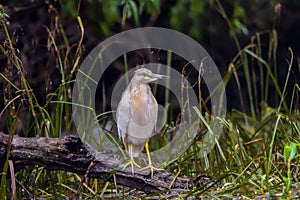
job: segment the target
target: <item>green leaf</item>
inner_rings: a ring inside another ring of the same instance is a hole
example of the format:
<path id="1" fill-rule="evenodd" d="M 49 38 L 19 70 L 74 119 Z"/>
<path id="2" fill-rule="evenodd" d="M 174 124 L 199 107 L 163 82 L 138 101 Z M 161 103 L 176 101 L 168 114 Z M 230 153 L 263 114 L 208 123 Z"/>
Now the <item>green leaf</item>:
<path id="1" fill-rule="evenodd" d="M 297 150 L 297 144 L 292 142 L 290 145 L 291 150 L 290 153 L 289 158 L 289 162 L 295 157 Z"/>
<path id="2" fill-rule="evenodd" d="M 3 14 L 0 14 L 0 18 L 9 18 L 11 17 L 7 14 L 5 13 L 1 13 Z"/>
<path id="3" fill-rule="evenodd" d="M 284 159 L 286 163 L 287 161 L 290 162 L 294 159 L 297 152 L 297 146 L 299 145 L 293 142 L 291 142 L 290 145 L 286 145 L 284 146 L 284 150 L 283 155 L 284 153 Z"/>
<path id="4" fill-rule="evenodd" d="M 284 148 L 284 153 L 283 151 L 284 157 L 285 162 L 288 162 L 286 161 L 290 158 L 289 157 L 291 150 L 290 146 L 285 145 Z"/>
<path id="5" fill-rule="evenodd" d="M 133 14 L 135 23 L 136 23 L 136 26 L 139 26 L 139 16 L 137 7 L 135 2 L 131 0 L 128 1 L 128 2 L 130 6 L 130 8 Z"/>

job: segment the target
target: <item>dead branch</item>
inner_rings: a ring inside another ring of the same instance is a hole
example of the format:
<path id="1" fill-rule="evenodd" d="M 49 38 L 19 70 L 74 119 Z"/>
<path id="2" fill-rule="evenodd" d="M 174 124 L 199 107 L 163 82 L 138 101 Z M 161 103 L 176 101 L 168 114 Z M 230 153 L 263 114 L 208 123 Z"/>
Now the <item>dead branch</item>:
<path id="1" fill-rule="evenodd" d="M 151 193 L 170 190 L 170 187 L 174 193 L 174 191 L 188 191 L 195 187 L 201 187 L 206 188 L 211 186 L 215 183 L 208 175 L 201 175 L 194 179 L 177 177 L 174 182 L 172 182 L 175 176 L 174 174 L 164 171 L 156 171 L 152 179 L 149 171 L 136 171 L 133 176 L 130 169 L 123 170 L 119 166 L 123 163 L 118 159 L 105 153 L 100 153 L 96 151 L 76 136 L 68 136 L 61 138 L 29 138 L 14 136 L 12 141 L 9 159 L 13 161 L 16 171 L 28 165 L 38 165 L 50 170 L 62 170 L 88 176 L 89 177 L 115 182 L 119 185 L 121 185 L 136 189 L 147 193 Z M 0 170 L 2 171 L 7 151 L 9 139 L 9 135 L 0 132 Z"/>

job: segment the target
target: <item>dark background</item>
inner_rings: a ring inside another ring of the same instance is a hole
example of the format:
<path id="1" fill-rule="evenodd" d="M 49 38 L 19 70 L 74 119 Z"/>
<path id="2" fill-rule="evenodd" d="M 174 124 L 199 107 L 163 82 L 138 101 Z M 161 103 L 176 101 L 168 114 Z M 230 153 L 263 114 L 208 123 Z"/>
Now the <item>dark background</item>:
<path id="1" fill-rule="evenodd" d="M 7 20 L 8 27 L 14 44 L 18 50 L 28 80 L 41 105 L 47 101 L 47 94 L 55 91 L 61 82 L 61 73 L 58 66 L 57 54 L 48 46 L 49 36 L 49 31 L 53 33 L 59 48 L 64 48 L 64 40 L 58 26 L 62 26 L 65 32 L 66 39 L 70 45 L 76 46 L 80 37 L 81 32 L 76 18 L 77 12 L 82 18 L 84 29 L 83 52 L 81 61 L 96 45 L 110 36 L 132 28 L 148 26 L 154 26 L 175 29 L 190 36 L 196 40 L 208 51 L 220 70 L 223 76 L 228 72 L 229 65 L 237 54 L 238 50 L 230 32 L 235 31 L 242 48 L 250 43 L 253 35 L 261 32 L 262 58 L 267 59 L 269 51 L 270 35 L 275 32 L 278 37 L 278 46 L 276 55 L 277 73 L 279 83 L 282 89 L 288 70 L 288 61 L 291 56 L 288 50 L 290 46 L 294 54 L 294 60 L 286 98 L 289 103 L 294 84 L 300 81 L 298 62 L 300 50 L 300 1 L 296 0 L 282 1 L 235 1 L 223 0 L 221 3 L 233 25 L 231 30 L 220 13 L 214 1 L 179 1 L 174 0 L 152 1 L 146 5 L 140 10 L 138 24 L 132 15 L 123 22 L 122 14 L 125 6 L 119 1 L 102 1 L 93 0 L 80 2 L 76 1 L 49 1 L 6 1 L 2 2 L 6 13 L 10 16 Z M 111 69 L 106 72 L 103 81 L 105 89 L 105 97 L 109 98 L 115 81 L 125 72 L 121 57 L 113 64 Z M 159 56 L 155 53 L 151 55 L 141 51 L 129 54 L 128 59 L 129 67 L 144 63 L 151 59 L 164 63 L 167 54 L 161 51 Z M 241 109 L 241 104 L 235 78 L 230 78 L 226 91 L 228 102 L 227 106 L 228 110 L 235 109 Z M 244 73 L 241 67 L 238 73 L 241 84 L 243 98 L 245 106 L 244 111 L 249 112 L 248 99 Z M 267 104 L 275 108 L 279 102 L 279 98 L 271 92 Z M 8 67 L 11 71 L 11 75 L 16 85 L 20 84 L 18 75 L 13 67 Z M 0 59 L 2 72 L 7 64 L 7 58 L 1 54 Z M 175 56 L 172 62 L 177 66 L 183 66 L 185 62 Z M 102 105 L 104 101 L 100 100 L 99 113 L 110 109 L 109 105 Z M 104 92 L 99 89 L 96 99 L 102 99 Z M 69 60 L 74 56 L 76 48 L 71 48 Z M 270 80 L 268 87 L 270 91 L 274 90 L 274 86 Z M 1 32 L 1 42 L 5 44 L 4 36 Z M 257 63 L 250 63 L 255 71 Z M 280 12 L 275 12 L 276 5 L 280 7 Z M 135 1 L 139 7 L 142 1 Z M 72 63 L 70 62 L 68 68 L 72 69 Z M 256 105 L 259 113 L 260 105 Z M 274 65 L 269 66 L 275 71 Z M 259 80 L 257 86 L 259 91 Z"/>

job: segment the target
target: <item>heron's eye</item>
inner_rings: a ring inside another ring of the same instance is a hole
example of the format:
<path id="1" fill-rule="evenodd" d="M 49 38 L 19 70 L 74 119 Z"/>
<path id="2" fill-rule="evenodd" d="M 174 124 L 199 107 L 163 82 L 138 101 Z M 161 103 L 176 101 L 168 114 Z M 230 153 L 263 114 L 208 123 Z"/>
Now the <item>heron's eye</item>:
<path id="1" fill-rule="evenodd" d="M 151 78 L 151 74 L 150 73 L 146 73 L 145 72 L 144 77 Z"/>

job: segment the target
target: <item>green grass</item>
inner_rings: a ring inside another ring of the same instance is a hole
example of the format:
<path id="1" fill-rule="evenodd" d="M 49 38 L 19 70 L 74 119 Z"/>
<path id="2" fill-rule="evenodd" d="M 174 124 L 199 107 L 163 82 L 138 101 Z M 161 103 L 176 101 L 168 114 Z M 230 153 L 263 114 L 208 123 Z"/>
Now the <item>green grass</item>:
<path id="1" fill-rule="evenodd" d="M 241 48 L 235 31 L 231 32 L 238 50 L 237 55 L 229 65 L 228 73 L 224 77 L 225 86 L 231 78 L 236 81 L 237 85 L 235 89 L 240 95 L 242 110 L 230 110 L 223 119 L 218 119 L 224 125 L 219 142 L 206 156 L 200 158 L 201 137 L 197 137 L 187 151 L 174 162 L 167 166 L 166 170 L 171 172 L 178 171 L 180 176 L 193 178 L 200 174 L 207 174 L 219 181 L 219 185 L 206 190 L 195 188 L 187 193 L 178 195 L 177 198 L 196 197 L 202 197 L 218 199 L 231 198 L 249 199 L 258 198 L 268 198 L 295 199 L 300 198 L 299 170 L 300 164 L 299 158 L 300 134 L 300 120 L 299 97 L 300 88 L 298 84 L 293 85 L 291 102 L 287 102 L 285 98 L 294 60 L 292 49 L 289 49 L 290 55 L 289 61 L 285 67 L 287 71 L 283 87 L 279 85 L 276 69 L 276 51 L 278 40 L 275 29 L 268 32 L 254 34 L 251 44 Z M 18 115 L 21 106 L 15 103 L 21 95 L 26 97 L 27 109 L 32 114 L 34 121 L 31 126 L 39 136 L 59 137 L 63 129 L 68 134 L 72 132 L 72 120 L 70 114 L 70 100 L 68 96 L 68 91 L 71 87 L 73 75 L 77 70 L 82 60 L 82 46 L 84 27 L 79 16 L 77 19 L 82 35 L 76 47 L 69 45 L 65 35 L 63 36 L 66 48 L 62 49 L 57 46 L 52 31 L 48 29 L 49 39 L 49 46 L 55 53 L 62 76 L 62 83 L 55 93 L 50 95 L 45 105 L 39 105 L 33 92 L 24 74 L 20 60 L 13 45 L 4 20 L 7 16 L 2 13 L 0 18 L 8 46 L 0 46 L 1 52 L 12 60 L 16 69 L 20 74 L 23 88 L 19 88 L 13 84 L 8 75 L 4 73 L 0 74 L 4 81 L 4 87 L 10 92 L 5 97 L 5 111 L 0 111 L 1 114 L 7 112 L 12 113 L 12 117 L 8 120 L 9 134 L 13 135 L 18 126 Z M 29 166 L 15 173 L 15 177 L 17 182 L 15 192 L 11 187 L 13 179 L 7 177 L 9 166 L 7 157 L 1 177 L 0 200 L 11 197 L 18 199 L 31 196 L 49 199 L 72 198 L 76 195 L 77 189 L 82 177 L 72 173 L 60 171 L 50 171 L 38 166 Z M 119 188 L 118 194 L 114 184 L 95 179 L 88 179 L 88 185 L 84 184 L 80 195 L 82 199 L 128 197 L 142 196 L 144 198 L 148 196 L 128 188 Z M 199 110 L 203 111 L 207 108 L 203 104 L 196 109 L 200 119 L 201 133 L 208 133 L 211 129 L 209 121 L 214 120 L 214 116 L 207 115 L 203 116 Z M 239 78 L 242 73 L 246 81 L 249 106 L 243 102 Z M 261 37 L 265 34 L 269 35 L 269 50 L 267 59 L 263 57 Z M 232 24 L 218 0 L 216 5 L 232 31 Z M 270 93 L 278 99 L 278 107 L 272 107 L 267 104 Z M 255 71 L 250 67 L 253 63 L 259 68 L 257 76 L 251 74 Z M 269 91 L 270 81 L 275 87 L 275 91 Z M 171 63 L 171 54 L 168 54 L 167 65 Z M 258 89 L 255 77 L 259 77 L 260 84 Z M 69 54 L 71 48 L 75 48 L 75 55 Z M 126 55 L 124 55 L 125 66 L 128 71 Z M 245 112 L 247 105 L 250 109 L 250 113 Z M 255 108 L 260 104 L 260 112 Z M 169 126 L 174 126 L 175 122 L 170 122 Z M 60 32 L 64 33 L 62 26 L 57 26 L 61 28 Z M 138 19 L 134 15 L 134 20 L 138 23 Z M 256 95 L 256 91 L 261 91 L 260 95 Z M 134 5 L 127 4 L 135 10 Z M 169 97 L 167 90 L 165 96 Z M 53 106 L 50 111 L 49 106 Z"/>

